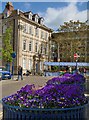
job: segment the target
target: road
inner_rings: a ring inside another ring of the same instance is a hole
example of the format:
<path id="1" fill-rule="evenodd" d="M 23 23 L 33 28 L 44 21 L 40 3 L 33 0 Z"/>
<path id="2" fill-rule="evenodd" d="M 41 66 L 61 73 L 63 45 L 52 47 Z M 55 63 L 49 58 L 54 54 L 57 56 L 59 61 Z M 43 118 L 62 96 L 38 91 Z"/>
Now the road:
<path id="1" fill-rule="evenodd" d="M 4 97 L 16 92 L 18 90 L 23 86 L 25 86 L 27 84 L 35 84 L 36 87 L 38 87 L 36 88 L 41 87 L 46 84 L 46 81 L 52 77 L 48 77 L 34 76 L 27 76 L 29 77 L 25 76 L 24 75 L 24 80 L 22 80 L 16 81 L 16 79 L 14 80 L 4 80 L 1 82 L 2 86 L 2 97 Z"/>
<path id="2" fill-rule="evenodd" d="M 53 77 L 49 77 L 35 76 L 24 76 L 24 80 L 22 80 L 16 81 L 16 77 L 17 78 L 15 75 L 14 80 L 4 80 L 0 81 L 0 92 L 1 90 L 0 99 L 1 99 L 6 96 L 10 95 L 14 93 L 16 93 L 17 90 L 21 90 L 19 89 L 27 84 L 35 84 L 36 88 L 37 88 L 41 87 L 45 85 L 47 80 L 51 79 Z M 85 94 L 89 99 L 89 80 L 86 80 L 86 90 Z M 86 109 L 86 117 L 87 119 L 85 120 L 89 120 L 88 117 L 89 119 L 89 104 Z M 3 109 L 0 109 L 1 112 L 2 110 Z M 0 115 L 1 117 L 1 113 L 0 111 Z M 1 104 L 0 107 L 1 108 Z"/>

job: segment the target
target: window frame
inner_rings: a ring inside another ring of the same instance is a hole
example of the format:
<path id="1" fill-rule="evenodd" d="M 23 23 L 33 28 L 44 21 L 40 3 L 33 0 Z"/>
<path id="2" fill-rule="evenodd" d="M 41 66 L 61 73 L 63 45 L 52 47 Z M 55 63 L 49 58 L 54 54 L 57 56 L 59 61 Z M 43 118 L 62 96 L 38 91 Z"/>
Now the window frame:
<path id="1" fill-rule="evenodd" d="M 26 69 L 26 58 L 23 58 L 23 63 L 22 61 L 23 65 L 23 69 Z"/>
<path id="2" fill-rule="evenodd" d="M 35 45 L 35 51 L 37 54 L 38 50 L 38 42 L 36 42 Z"/>
<path id="3" fill-rule="evenodd" d="M 32 52 L 32 41 L 29 41 L 29 52 Z"/>
<path id="4" fill-rule="evenodd" d="M 26 40 L 23 40 L 23 50 L 26 51 Z"/>

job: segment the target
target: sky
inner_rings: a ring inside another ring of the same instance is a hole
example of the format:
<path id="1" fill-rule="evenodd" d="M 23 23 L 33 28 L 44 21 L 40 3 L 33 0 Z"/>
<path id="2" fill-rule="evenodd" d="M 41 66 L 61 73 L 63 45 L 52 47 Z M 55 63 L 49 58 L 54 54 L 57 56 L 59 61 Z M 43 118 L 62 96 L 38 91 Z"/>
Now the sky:
<path id="1" fill-rule="evenodd" d="M 24 12 L 28 11 L 32 11 L 34 15 L 35 13 L 39 14 L 39 16 L 44 18 L 44 24 L 49 27 L 53 29 L 53 30 L 57 30 L 61 24 L 62 26 L 64 22 L 69 22 L 71 20 L 75 21 L 80 20 L 82 22 L 86 22 L 84 21 L 88 20 L 87 9 L 88 11 L 88 4 L 87 0 L 81 1 L 80 3 L 80 0 L 76 0 L 72 1 L 73 0 L 67 0 L 69 1 L 64 0 L 65 2 L 60 1 L 62 0 L 55 0 L 56 2 L 53 1 L 53 0 L 46 2 L 42 2 L 35 0 L 33 0 L 34 2 L 28 0 L 25 2 L 21 1 L 21 0 L 14 2 L 13 1 L 13 0 L 11 1 L 14 7 L 14 9 L 19 9 L 23 11 Z M 4 2 L 2 2 L 2 11 L 4 10 L 6 2 L 8 2 L 7 0 Z"/>

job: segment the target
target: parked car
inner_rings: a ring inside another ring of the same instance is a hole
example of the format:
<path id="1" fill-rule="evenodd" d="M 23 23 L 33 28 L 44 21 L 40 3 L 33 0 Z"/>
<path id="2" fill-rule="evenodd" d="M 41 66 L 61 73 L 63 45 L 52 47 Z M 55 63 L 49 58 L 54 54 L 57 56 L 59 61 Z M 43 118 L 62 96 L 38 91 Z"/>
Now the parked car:
<path id="1" fill-rule="evenodd" d="M 0 69 L 1 79 L 11 79 L 11 75 L 12 77 L 11 72 L 5 70 L 7 69 L 3 66 L 0 66 Z"/>

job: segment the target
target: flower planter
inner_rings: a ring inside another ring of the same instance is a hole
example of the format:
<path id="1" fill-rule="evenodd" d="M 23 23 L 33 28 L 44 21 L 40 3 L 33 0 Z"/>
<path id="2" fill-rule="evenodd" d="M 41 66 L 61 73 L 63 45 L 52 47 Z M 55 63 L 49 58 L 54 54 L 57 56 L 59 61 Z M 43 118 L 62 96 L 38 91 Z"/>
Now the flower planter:
<path id="1" fill-rule="evenodd" d="M 14 120 L 12 119 L 19 120 L 84 120 L 85 118 L 85 110 L 86 104 L 82 106 L 79 106 L 71 108 L 53 109 L 55 108 L 51 109 L 37 108 L 38 109 L 34 108 L 23 108 L 14 106 L 6 105 L 5 103 L 1 103 L 3 104 L 3 120 Z"/>
<path id="2" fill-rule="evenodd" d="M 75 83 L 71 84 L 64 84 L 67 85 L 76 85 L 80 86 L 80 87 L 82 90 L 83 91 L 87 90 L 86 89 L 86 84 L 84 83 Z"/>
<path id="3" fill-rule="evenodd" d="M 46 82 L 47 85 L 62 85 L 60 84 L 69 85 L 76 85 L 80 86 L 83 91 L 87 90 L 86 89 L 86 83 L 85 85 L 86 79 L 84 78 L 85 77 L 79 74 L 71 74 L 67 73 L 62 76 L 55 77 L 51 79 Z"/>
<path id="4" fill-rule="evenodd" d="M 84 83 L 82 84 L 80 84 L 80 86 L 85 93 L 86 90 L 86 84 Z"/>
<path id="5" fill-rule="evenodd" d="M 3 120 L 14 120 L 12 119 L 19 120 L 84 120 L 85 118 L 85 106 L 87 105 L 88 101 L 84 94 L 83 90 L 81 89 L 80 85 L 76 84 L 65 84 L 53 85 L 51 81 L 51 84 L 49 84 L 46 85 L 40 89 L 38 89 L 36 90 L 34 85 L 27 85 L 23 87 L 16 93 L 6 97 L 2 99 L 3 111 Z M 57 80 L 55 80 L 55 78 L 51 80 L 53 81 L 57 81 L 58 80 L 60 82 L 57 78 Z M 61 80 L 67 80 L 65 79 L 67 78 L 63 79 Z M 48 82 L 50 83 L 50 81 Z"/>

